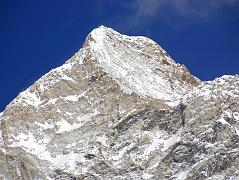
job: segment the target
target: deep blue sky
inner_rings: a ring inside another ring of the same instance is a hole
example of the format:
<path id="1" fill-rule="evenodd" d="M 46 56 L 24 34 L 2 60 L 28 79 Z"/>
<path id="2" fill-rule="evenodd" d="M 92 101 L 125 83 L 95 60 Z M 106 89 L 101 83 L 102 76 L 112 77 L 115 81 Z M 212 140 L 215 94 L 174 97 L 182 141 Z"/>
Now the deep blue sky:
<path id="1" fill-rule="evenodd" d="M 40 0 L 0 0 L 0 18 L 1 22 L 0 35 L 0 111 L 2 111 L 9 102 L 39 78 L 50 70 L 62 64 L 76 52 L 82 45 L 87 34 L 94 28 L 102 24 L 111 27 L 119 32 L 131 35 L 143 35 L 149 37 L 158 43 L 172 56 L 174 60 L 187 66 L 191 73 L 203 80 L 211 80 L 224 74 L 239 74 L 239 5 L 238 0 L 154 0 Z"/>

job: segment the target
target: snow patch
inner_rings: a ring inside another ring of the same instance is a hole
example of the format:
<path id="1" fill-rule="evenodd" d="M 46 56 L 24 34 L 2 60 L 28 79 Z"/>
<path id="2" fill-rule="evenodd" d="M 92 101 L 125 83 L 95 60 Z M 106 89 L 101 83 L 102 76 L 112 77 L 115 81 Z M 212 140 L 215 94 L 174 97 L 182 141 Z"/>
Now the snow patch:
<path id="1" fill-rule="evenodd" d="M 79 126 L 80 128 L 82 124 L 80 123 L 75 123 L 71 124 L 66 121 L 67 120 L 62 119 L 61 121 L 57 121 L 56 125 L 58 126 L 58 130 L 57 133 L 62 133 L 67 131 L 71 131 L 79 128 Z"/>
<path id="2" fill-rule="evenodd" d="M 101 144 L 106 146 L 107 144 L 107 142 L 108 138 L 104 135 L 102 136 L 97 137 L 97 141 L 101 143 Z"/>
<path id="3" fill-rule="evenodd" d="M 176 143 L 180 141 L 180 136 L 182 132 L 182 127 L 178 132 L 177 134 L 173 135 L 169 138 L 166 140 L 164 140 L 164 146 L 162 150 L 163 151 L 165 151 L 169 149 L 169 147 L 170 147 Z"/>
<path id="4" fill-rule="evenodd" d="M 58 99 L 59 98 L 52 98 L 54 99 L 50 99 L 46 104 L 55 104 Z"/>
<path id="5" fill-rule="evenodd" d="M 66 172 L 75 173 L 77 172 L 82 173 L 86 173 L 87 171 L 88 166 L 92 165 L 91 164 L 90 162 L 85 159 L 85 153 L 81 153 L 71 152 L 67 154 L 59 154 L 55 156 L 57 157 L 51 158 L 51 160 L 52 166 L 56 168 L 66 170 Z M 97 148 L 96 148 L 89 150 L 89 153 L 93 154 L 97 154 Z M 85 164 L 84 167 L 79 169 L 78 163 L 82 163 Z"/>
<path id="6" fill-rule="evenodd" d="M 72 124 L 63 119 L 61 121 L 57 121 L 56 124 L 58 126 L 58 130 L 57 133 L 61 133 L 74 130 L 79 128 L 83 126 L 86 122 L 91 120 L 91 116 L 92 117 L 98 114 L 98 113 L 96 110 L 95 112 L 87 114 L 77 117 L 77 122 L 75 122 Z"/>
<path id="7" fill-rule="evenodd" d="M 57 168 L 67 169 L 69 171 L 73 171 L 75 170 L 77 166 L 77 162 L 83 162 L 87 161 L 85 160 L 83 155 L 82 154 L 78 154 L 73 152 L 68 153 L 70 154 L 61 155 L 57 155 L 54 159 L 53 157 L 51 161 L 53 166 Z"/>
<path id="8" fill-rule="evenodd" d="M 63 97 L 64 99 L 69 101 L 73 101 L 77 102 L 79 98 L 85 95 L 88 91 L 84 91 L 84 92 L 79 94 L 78 96 L 78 94 L 72 95 L 67 96 Z"/>
<path id="9" fill-rule="evenodd" d="M 21 147 L 29 153 L 33 154 L 40 158 L 41 159 L 45 160 L 49 160 L 51 158 L 50 154 L 46 149 L 47 144 L 50 142 L 51 138 L 47 137 L 43 139 L 37 140 L 36 139 L 33 135 L 33 134 L 29 132 L 28 134 L 21 133 L 19 134 L 15 137 L 13 137 L 14 141 L 14 143 L 9 147 Z"/>
<path id="10" fill-rule="evenodd" d="M 51 142 L 50 141 L 50 138 L 46 138 L 38 140 L 36 140 L 32 133 L 30 133 L 26 134 L 22 133 L 14 137 L 14 143 L 11 147 L 20 147 L 27 151 L 28 153 L 36 155 L 36 156 L 42 160 L 44 160 L 48 161 L 51 165 L 50 167 L 54 169 L 56 168 L 60 168 L 65 169 L 69 172 L 75 172 L 77 165 L 78 162 L 86 162 L 85 157 L 84 159 L 84 154 L 79 153 L 71 152 L 67 154 L 57 154 L 56 156 L 52 156 L 50 152 L 48 151 L 47 150 L 47 143 Z M 93 149 L 92 152 L 95 153 L 97 149 Z M 84 169 L 80 170 L 83 171 L 83 170 Z"/>
<path id="11" fill-rule="evenodd" d="M 152 178 L 154 176 L 152 175 L 147 173 L 143 173 L 142 178 L 142 179 L 147 180 Z"/>
<path id="12" fill-rule="evenodd" d="M 64 99 L 68 100 L 69 101 L 78 101 L 79 97 L 80 96 L 75 95 L 72 95 L 64 97 Z"/>
<path id="13" fill-rule="evenodd" d="M 41 127 L 41 128 L 45 130 L 46 129 L 53 129 L 54 127 L 54 125 L 52 124 L 47 123 L 49 122 L 45 122 L 43 123 L 45 124 L 36 122 L 37 125 Z"/>
<path id="14" fill-rule="evenodd" d="M 183 171 L 179 173 L 176 175 L 177 179 L 178 180 L 185 180 L 189 172 L 189 170 L 185 170 L 187 171 Z"/>

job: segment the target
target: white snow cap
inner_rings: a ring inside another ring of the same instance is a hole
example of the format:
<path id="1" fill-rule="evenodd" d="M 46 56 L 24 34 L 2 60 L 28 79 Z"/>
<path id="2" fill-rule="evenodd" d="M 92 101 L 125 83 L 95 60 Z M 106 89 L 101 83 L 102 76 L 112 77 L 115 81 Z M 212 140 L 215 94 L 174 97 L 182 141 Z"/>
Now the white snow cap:
<path id="1" fill-rule="evenodd" d="M 183 67 L 180 65 L 175 63 L 167 54 L 157 43 L 148 38 L 140 36 L 127 36 L 119 33 L 110 28 L 103 26 L 101 26 L 93 30 L 88 37 L 88 41 L 86 42 L 92 53 L 100 65 L 121 87 L 126 93 L 130 93 L 134 92 L 141 96 L 147 96 L 168 101 L 170 103 L 177 101 L 181 98 L 182 94 L 188 90 L 188 87 L 177 82 L 171 83 L 169 77 L 172 76 L 172 72 L 175 71 L 175 67 Z M 163 64 L 162 61 L 166 62 L 167 65 Z"/>

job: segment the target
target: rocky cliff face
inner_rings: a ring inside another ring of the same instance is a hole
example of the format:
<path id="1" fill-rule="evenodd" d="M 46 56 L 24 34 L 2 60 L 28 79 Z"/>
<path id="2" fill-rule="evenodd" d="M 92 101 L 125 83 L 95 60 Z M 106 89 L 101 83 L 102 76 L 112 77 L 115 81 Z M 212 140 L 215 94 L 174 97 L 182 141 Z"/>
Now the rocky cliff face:
<path id="1" fill-rule="evenodd" d="M 0 114 L 0 175 L 2 179 L 18 180 L 59 179 L 178 179 L 239 179 L 239 76 L 224 76 L 213 81 L 203 82 L 191 75 L 185 66 L 178 64 L 158 45 L 150 39 L 143 37 L 131 37 L 120 34 L 109 28 L 101 26 L 90 33 L 81 49 L 61 67 L 54 69 L 37 81 L 8 105 L 4 112 Z"/>

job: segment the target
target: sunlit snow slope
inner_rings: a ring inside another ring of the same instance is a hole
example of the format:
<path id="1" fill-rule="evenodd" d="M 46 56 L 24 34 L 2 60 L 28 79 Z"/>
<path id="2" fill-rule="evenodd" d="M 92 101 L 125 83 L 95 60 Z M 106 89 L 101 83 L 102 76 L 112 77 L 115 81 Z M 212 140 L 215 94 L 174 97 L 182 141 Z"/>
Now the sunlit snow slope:
<path id="1" fill-rule="evenodd" d="M 194 77 L 190 75 L 186 68 L 180 64 L 176 64 L 165 51 L 157 44 L 153 41 L 145 37 L 132 37 L 120 34 L 112 29 L 102 26 L 92 31 L 88 37 L 88 42 L 86 42 L 92 53 L 97 59 L 99 63 L 110 76 L 118 82 L 123 90 L 128 93 L 134 92 L 137 94 L 144 96 L 148 96 L 169 101 L 175 101 L 180 99 L 181 95 L 190 89 L 193 85 L 197 85 L 200 81 Z"/>

